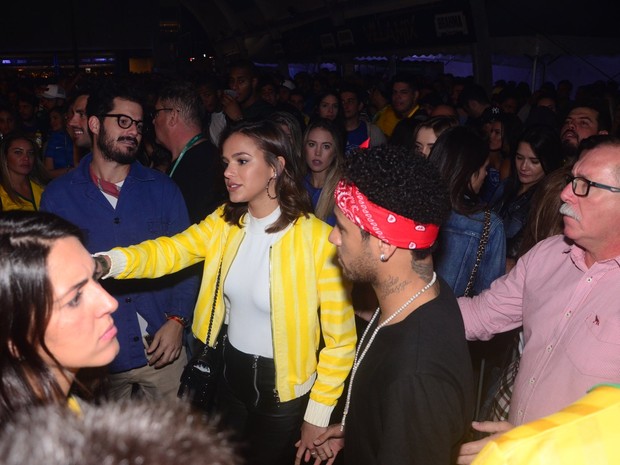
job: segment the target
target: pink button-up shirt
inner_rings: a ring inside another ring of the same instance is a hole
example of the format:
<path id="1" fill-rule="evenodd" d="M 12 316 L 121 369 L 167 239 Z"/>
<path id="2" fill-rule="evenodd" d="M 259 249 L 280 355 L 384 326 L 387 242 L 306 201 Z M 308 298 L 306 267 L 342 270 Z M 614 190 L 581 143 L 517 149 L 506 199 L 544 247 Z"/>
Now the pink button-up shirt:
<path id="1" fill-rule="evenodd" d="M 585 252 L 580 247 L 567 245 L 563 236 L 554 236 L 538 244 L 519 260 L 511 272 L 493 282 L 490 289 L 476 297 L 459 299 L 468 339 L 488 340 L 495 334 L 524 325 L 524 348 L 511 402 L 509 421 L 516 425 L 531 421 L 558 411 L 580 398 L 594 385 L 603 382 L 620 382 L 620 256 L 594 264 L 590 269 L 585 265 Z"/>

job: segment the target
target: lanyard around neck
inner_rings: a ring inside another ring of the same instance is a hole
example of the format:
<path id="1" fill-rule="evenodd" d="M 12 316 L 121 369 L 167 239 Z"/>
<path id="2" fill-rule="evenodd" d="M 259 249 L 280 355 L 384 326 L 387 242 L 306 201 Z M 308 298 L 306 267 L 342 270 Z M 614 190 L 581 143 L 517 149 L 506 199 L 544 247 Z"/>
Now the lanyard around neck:
<path id="1" fill-rule="evenodd" d="M 181 160 L 187 151 L 196 144 L 199 140 L 203 138 L 205 136 L 201 133 L 199 133 L 189 140 L 180 153 L 171 170 L 169 176 L 172 177 Z"/>

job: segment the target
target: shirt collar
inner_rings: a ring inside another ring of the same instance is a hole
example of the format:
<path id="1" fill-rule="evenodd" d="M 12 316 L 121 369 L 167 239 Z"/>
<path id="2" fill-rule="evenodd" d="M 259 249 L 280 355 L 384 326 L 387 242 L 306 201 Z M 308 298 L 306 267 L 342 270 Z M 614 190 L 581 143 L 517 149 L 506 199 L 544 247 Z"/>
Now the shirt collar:
<path id="1" fill-rule="evenodd" d="M 576 244 L 570 244 L 562 251 L 565 253 L 570 253 L 570 257 L 577 268 L 583 271 L 589 270 L 585 262 L 585 250 L 580 247 Z M 607 266 L 615 266 L 620 267 L 620 255 L 604 260 L 598 261 L 594 264 L 604 264 Z"/>

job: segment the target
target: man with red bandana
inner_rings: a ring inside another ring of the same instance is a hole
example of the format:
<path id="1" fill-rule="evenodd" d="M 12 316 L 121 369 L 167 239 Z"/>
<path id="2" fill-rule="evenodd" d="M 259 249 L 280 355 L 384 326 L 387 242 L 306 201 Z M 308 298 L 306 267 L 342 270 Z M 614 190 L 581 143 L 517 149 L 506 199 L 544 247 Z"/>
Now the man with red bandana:
<path id="1" fill-rule="evenodd" d="M 352 158 L 335 192 L 337 223 L 329 238 L 338 250 L 338 258 L 345 275 L 353 281 L 370 283 L 378 297 L 379 305 L 359 343 L 349 385 L 343 418 L 340 424 L 332 425 L 315 443 L 327 443 L 332 454 L 327 463 L 345 445 L 345 464 L 452 464 L 473 412 L 473 385 L 471 367 L 462 319 L 455 298 L 448 285 L 434 273 L 432 254 L 440 225 L 449 211 L 448 194 L 434 167 L 424 158 L 410 155 L 405 148 L 393 146 L 371 147 L 363 155 Z"/>

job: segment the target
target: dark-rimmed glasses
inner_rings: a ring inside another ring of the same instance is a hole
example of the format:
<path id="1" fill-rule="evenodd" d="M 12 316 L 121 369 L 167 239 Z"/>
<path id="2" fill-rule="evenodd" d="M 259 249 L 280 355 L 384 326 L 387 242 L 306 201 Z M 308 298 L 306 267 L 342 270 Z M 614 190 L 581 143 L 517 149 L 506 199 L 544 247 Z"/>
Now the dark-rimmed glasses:
<path id="1" fill-rule="evenodd" d="M 136 124 L 136 129 L 138 133 L 142 134 L 143 129 L 144 125 L 143 121 L 138 120 L 134 120 L 134 119 L 127 115 L 121 114 L 105 114 L 101 117 L 112 117 L 117 119 L 117 123 L 120 128 L 125 129 L 130 128 L 132 124 Z"/>
<path id="2" fill-rule="evenodd" d="M 151 113 L 152 119 L 154 119 L 158 116 L 159 112 L 164 111 L 171 111 L 176 110 L 173 108 L 155 108 L 153 112 Z"/>
<path id="3" fill-rule="evenodd" d="M 570 183 L 574 194 L 579 197 L 584 197 L 588 196 L 591 187 L 607 190 L 616 193 L 620 193 L 620 187 L 615 187 L 591 181 L 586 178 L 582 177 L 575 177 L 571 175 L 567 175 L 566 178 L 567 183 Z"/>

